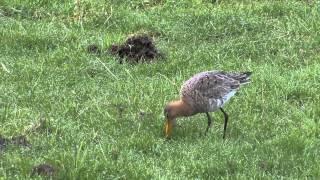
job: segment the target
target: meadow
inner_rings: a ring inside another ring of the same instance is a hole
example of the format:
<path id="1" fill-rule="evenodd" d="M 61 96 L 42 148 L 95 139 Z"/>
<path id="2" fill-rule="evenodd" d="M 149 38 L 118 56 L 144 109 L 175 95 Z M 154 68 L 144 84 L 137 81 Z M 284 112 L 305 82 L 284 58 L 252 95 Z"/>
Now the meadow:
<path id="1" fill-rule="evenodd" d="M 55 168 L 50 177 L 56 179 L 262 179 L 316 179 L 320 177 L 320 38 L 320 3 L 312 0 L 288 0 L 270 1 L 248 0 L 222 0 L 218 1 L 202 0 L 179 1 L 167 0 L 82 0 L 77 3 L 73 0 L 56 1 L 44 0 L 0 0 L 0 179 L 40 179 L 48 177 L 33 172 L 36 165 L 48 164 Z M 166 103 L 178 98 L 181 84 L 195 73 L 214 69 L 229 71 L 252 71 L 252 83 L 244 87 L 225 107 L 229 120 L 226 139 L 222 140 L 223 126 L 223 116 L 221 112 L 212 113 L 214 123 L 207 137 L 203 135 L 207 122 L 205 114 L 180 119 L 170 140 L 164 139 L 163 128 L 164 122 L 163 109 Z M 119 58 L 106 52 L 99 55 L 88 53 L 86 49 L 89 44 L 96 44 L 104 51 L 114 43 L 123 43 L 129 35 L 145 32 L 154 37 L 154 43 L 166 57 L 150 63 L 119 63 Z"/>

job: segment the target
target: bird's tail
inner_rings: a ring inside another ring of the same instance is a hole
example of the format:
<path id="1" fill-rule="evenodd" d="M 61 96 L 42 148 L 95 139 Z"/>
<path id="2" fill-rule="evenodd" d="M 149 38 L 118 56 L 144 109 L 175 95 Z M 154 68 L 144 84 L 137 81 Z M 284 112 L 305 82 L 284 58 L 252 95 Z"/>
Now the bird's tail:
<path id="1" fill-rule="evenodd" d="M 241 73 L 237 73 L 234 77 L 234 79 L 238 80 L 240 83 L 241 84 L 246 84 L 250 83 L 251 80 L 250 77 L 252 73 L 253 72 L 243 72 Z"/>
<path id="2" fill-rule="evenodd" d="M 241 84 L 245 84 L 250 83 L 251 80 L 250 77 L 252 73 L 253 72 L 244 72 L 242 73 L 241 74 L 241 79 L 239 79 Z"/>

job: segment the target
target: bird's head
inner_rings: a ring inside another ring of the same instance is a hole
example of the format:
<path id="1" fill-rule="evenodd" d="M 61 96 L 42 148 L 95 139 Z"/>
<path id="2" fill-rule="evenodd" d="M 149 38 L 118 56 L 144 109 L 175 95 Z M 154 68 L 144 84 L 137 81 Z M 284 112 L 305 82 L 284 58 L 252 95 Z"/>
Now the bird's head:
<path id="1" fill-rule="evenodd" d="M 167 104 L 164 109 L 165 124 L 165 128 L 164 129 L 166 138 L 169 138 L 171 136 L 173 128 L 174 120 L 175 122 L 176 115 L 175 110 L 176 112 L 176 107 L 173 102 L 171 102 Z"/>
<path id="2" fill-rule="evenodd" d="M 188 104 L 181 100 L 177 100 L 179 101 L 174 101 L 167 104 L 164 109 L 165 123 L 165 134 L 166 138 L 169 138 L 171 136 L 173 129 L 174 124 L 175 126 L 176 118 L 179 117 L 184 116 L 188 116 L 192 114 L 192 110 Z"/>

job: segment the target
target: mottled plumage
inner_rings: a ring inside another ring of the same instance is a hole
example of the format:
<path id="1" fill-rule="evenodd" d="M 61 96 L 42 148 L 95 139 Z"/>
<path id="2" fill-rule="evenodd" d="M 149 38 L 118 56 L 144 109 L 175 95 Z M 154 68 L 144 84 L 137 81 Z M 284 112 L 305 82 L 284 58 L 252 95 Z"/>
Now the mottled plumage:
<path id="1" fill-rule="evenodd" d="M 226 103 L 236 92 L 239 88 L 241 84 L 249 83 L 249 77 L 250 73 L 228 73 L 220 71 L 208 71 L 206 72 L 202 72 L 195 75 L 188 80 L 184 83 L 181 89 L 181 99 L 185 100 L 195 111 L 195 113 L 200 113 L 216 111 Z"/>
<path id="2" fill-rule="evenodd" d="M 190 116 L 199 113 L 206 113 L 208 120 L 208 126 L 205 132 L 207 132 L 211 125 L 212 118 L 208 112 L 212 112 L 220 109 L 223 113 L 225 117 L 224 134 L 224 138 L 228 119 L 228 115 L 222 108 L 225 104 L 239 89 L 241 85 L 246 84 L 250 82 L 250 78 L 251 72 L 243 72 L 239 73 L 218 71 L 208 71 L 206 72 L 202 72 L 195 75 L 185 82 L 182 86 L 180 93 L 181 95 L 180 100 L 169 103 L 166 107 L 164 112 L 167 119 L 166 130 L 167 137 L 169 136 L 170 122 L 175 120 L 175 118 L 182 116 Z"/>

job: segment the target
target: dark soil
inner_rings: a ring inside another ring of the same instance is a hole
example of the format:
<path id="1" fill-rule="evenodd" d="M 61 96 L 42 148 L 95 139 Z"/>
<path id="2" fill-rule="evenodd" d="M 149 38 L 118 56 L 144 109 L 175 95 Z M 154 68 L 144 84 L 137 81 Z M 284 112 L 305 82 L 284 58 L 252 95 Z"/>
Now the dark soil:
<path id="1" fill-rule="evenodd" d="M 126 58 L 126 61 L 131 62 L 137 63 L 140 62 L 150 62 L 157 58 L 162 57 L 162 55 L 156 48 L 152 39 L 147 35 L 139 35 L 128 38 L 124 44 L 120 45 L 112 45 L 109 49 L 109 51 L 113 54 L 118 56 L 122 59 Z M 120 59 L 120 63 L 124 62 Z"/>
<path id="2" fill-rule="evenodd" d="M 49 176 L 53 176 L 56 170 L 55 169 L 52 165 L 48 164 L 41 164 L 39 165 L 38 165 L 34 167 L 33 168 L 31 175 L 31 176 L 38 175 Z"/>

